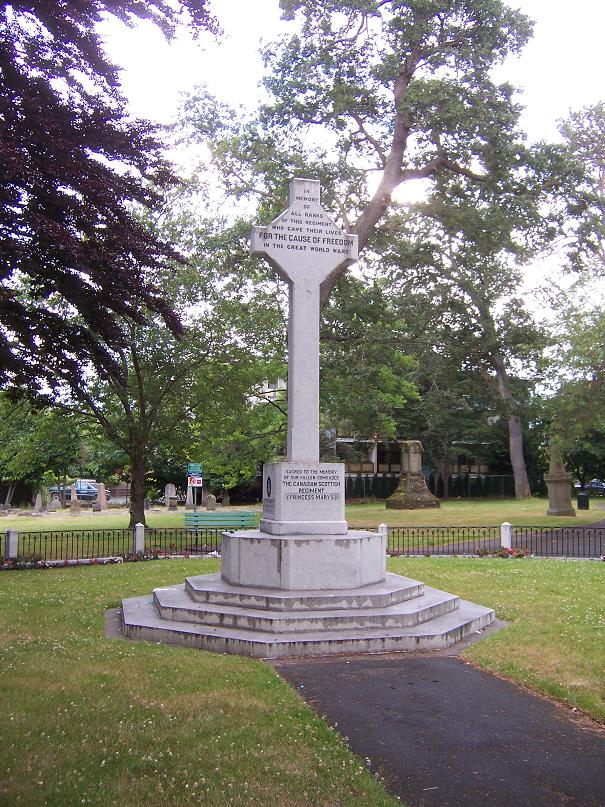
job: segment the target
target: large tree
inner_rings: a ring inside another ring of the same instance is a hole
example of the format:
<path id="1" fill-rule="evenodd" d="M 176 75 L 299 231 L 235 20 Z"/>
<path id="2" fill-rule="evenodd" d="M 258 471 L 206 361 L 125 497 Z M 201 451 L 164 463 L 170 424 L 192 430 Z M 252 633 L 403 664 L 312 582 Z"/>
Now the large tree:
<path id="1" fill-rule="evenodd" d="M 145 325 L 129 323 L 127 344 L 117 352 L 117 369 L 110 367 L 98 375 L 84 374 L 67 388 L 55 402 L 97 423 L 108 440 L 121 451 L 130 476 L 130 524 L 145 523 L 144 502 L 150 468 L 160 460 L 168 461 L 172 467 L 179 466 L 184 483 L 187 460 L 207 461 L 210 450 L 222 440 L 235 447 L 241 438 L 248 443 L 253 435 L 246 435 L 247 403 L 254 387 L 275 376 L 283 358 L 282 311 L 276 304 L 275 281 L 267 278 L 267 269 L 249 257 L 246 238 L 249 227 L 236 223 L 228 229 L 223 222 L 210 222 L 190 214 L 182 219 L 177 202 L 156 219 L 154 226 L 189 253 L 189 263 L 157 271 L 154 278 L 186 327 L 178 340 L 153 312 L 144 312 L 148 321 Z M 223 446 L 224 465 L 234 466 L 228 459 L 230 445 Z M 233 424 L 237 426 L 237 434 L 227 437 Z M 231 477 L 238 472 L 231 466 Z M 215 477 L 218 463 L 214 460 Z"/>
<path id="2" fill-rule="evenodd" d="M 207 96 L 189 100 L 186 117 L 192 131 L 209 139 L 213 157 L 229 194 L 258 196 L 260 216 L 269 219 L 276 211 L 275 200 L 283 195 L 288 176 L 300 172 L 323 179 L 327 204 L 338 212 L 348 230 L 358 234 L 360 248 L 369 256 L 384 254 L 386 245 L 401 255 L 406 252 L 407 207 L 397 203 L 401 186 L 423 179 L 445 209 L 452 202 L 446 227 L 441 264 L 449 280 L 460 269 L 464 296 L 472 286 L 474 316 L 480 321 L 490 368 L 509 411 L 511 459 L 516 472 L 518 496 L 529 495 L 518 414 L 507 378 L 506 359 L 495 327 L 494 308 L 503 293 L 498 271 L 507 266 L 499 253 L 530 251 L 513 242 L 514 231 L 536 228 L 546 235 L 537 215 L 541 191 L 559 189 L 551 168 L 561 165 L 561 150 L 545 147 L 528 149 L 518 128 L 519 109 L 511 85 L 493 83 L 492 68 L 524 45 L 532 31 L 527 17 L 495 0 L 281 0 L 285 17 L 291 19 L 296 32 L 265 49 L 267 100 L 256 118 L 247 124 Z M 456 244 L 461 227 L 467 256 L 477 247 L 482 259 L 466 266 L 445 256 L 448 244 Z M 344 268 L 324 281 L 322 296 L 324 304 Z M 487 251 L 484 243 L 487 229 L 496 225 Z M 478 213 L 470 225 L 468 212 L 476 202 Z M 466 222 L 457 222 L 462 200 Z M 486 271 L 493 281 L 486 286 L 481 280 Z M 427 207 L 429 226 L 435 212 Z M 509 282 L 506 293 L 516 291 Z"/>
<path id="3" fill-rule="evenodd" d="M 131 119 L 120 86 L 118 69 L 108 61 L 94 26 L 108 13 L 128 23 L 138 18 L 152 20 L 170 37 L 185 12 L 194 29 L 213 27 L 204 0 L 77 0 L 68 3 L 55 0 L 13 0 L 0 5 L 0 383 L 37 389 L 44 380 L 53 385 L 58 379 L 77 384 L 84 362 L 92 362 L 101 373 L 108 367 L 121 371 L 114 351 L 124 345 L 130 323 L 144 321 L 144 311 L 161 315 L 175 333 L 181 329 L 176 317 L 146 276 L 145 268 L 163 266 L 173 255 L 171 248 L 142 225 L 133 208 L 154 206 L 158 200 L 158 189 L 174 179 L 162 155 L 157 133 L 147 122 Z"/>
<path id="4" fill-rule="evenodd" d="M 601 101 L 593 106 L 586 107 L 570 114 L 567 119 L 561 122 L 560 131 L 576 163 L 577 181 L 572 184 L 566 196 L 564 237 L 569 268 L 589 276 L 605 274 L 605 103 Z"/>

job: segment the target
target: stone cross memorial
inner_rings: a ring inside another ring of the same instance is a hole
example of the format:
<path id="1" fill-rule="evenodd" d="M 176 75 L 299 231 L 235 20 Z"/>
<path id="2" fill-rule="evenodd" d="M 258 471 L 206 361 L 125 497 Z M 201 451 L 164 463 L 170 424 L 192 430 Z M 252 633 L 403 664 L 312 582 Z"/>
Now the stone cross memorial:
<path id="1" fill-rule="evenodd" d="M 462 602 L 449 593 L 423 587 L 423 583 L 386 572 L 387 532 L 385 524 L 376 532 L 349 529 L 344 516 L 344 464 L 319 462 L 319 325 L 321 284 L 340 268 L 357 260 L 357 239 L 337 226 L 321 205 L 319 182 L 307 179 L 291 180 L 289 208 L 269 225 L 253 227 L 251 242 L 251 254 L 267 259 L 289 284 L 290 302 L 288 333 L 288 437 L 287 462 L 265 464 L 263 476 L 263 511 L 259 528 L 222 532 L 220 573 L 188 577 L 183 585 L 155 589 L 153 595 L 122 600 L 122 617 L 125 636 L 269 658 L 352 652 L 376 652 L 441 648 L 492 623 L 494 611 Z"/>
<path id="2" fill-rule="evenodd" d="M 341 463 L 319 463 L 319 350 L 320 286 L 336 271 L 355 262 L 357 258 L 357 236 L 348 234 L 336 224 L 320 204 L 320 181 L 307 179 L 292 179 L 290 186 L 290 206 L 268 226 L 254 226 L 251 236 L 251 254 L 266 258 L 289 285 L 288 358 L 288 394 L 287 463 L 266 464 L 263 482 L 263 517 L 260 529 L 271 534 L 343 534 L 348 531 L 344 517 L 344 469 Z"/>

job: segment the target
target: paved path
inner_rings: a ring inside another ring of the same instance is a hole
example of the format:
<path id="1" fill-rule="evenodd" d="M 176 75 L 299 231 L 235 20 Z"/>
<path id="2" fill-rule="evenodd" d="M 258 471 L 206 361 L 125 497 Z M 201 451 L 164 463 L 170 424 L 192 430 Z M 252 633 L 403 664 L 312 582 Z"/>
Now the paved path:
<path id="1" fill-rule="evenodd" d="M 341 657 L 274 662 L 274 666 L 316 710 L 349 739 L 350 747 L 384 777 L 388 790 L 413 807 L 605 807 L 605 731 L 584 718 L 473 667 L 455 656 L 398 654 L 400 655 Z"/>

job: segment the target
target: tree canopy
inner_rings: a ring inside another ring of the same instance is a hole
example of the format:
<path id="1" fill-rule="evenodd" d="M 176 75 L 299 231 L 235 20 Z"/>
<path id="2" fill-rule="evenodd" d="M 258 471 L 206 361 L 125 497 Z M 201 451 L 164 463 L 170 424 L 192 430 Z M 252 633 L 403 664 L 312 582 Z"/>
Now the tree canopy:
<path id="1" fill-rule="evenodd" d="M 205 0 L 146 0 L 78 0 L 69 3 L 52 0 L 0 3 L 0 383 L 37 389 L 44 380 L 53 386 L 56 380 L 77 381 L 84 361 L 93 362 L 101 373 L 106 365 L 118 369 L 111 351 L 125 342 L 124 321 L 143 322 L 143 309 L 160 314 L 175 334 L 180 330 L 179 321 L 144 272 L 163 265 L 175 255 L 171 247 L 144 227 L 134 211 L 159 204 L 159 190 L 175 179 L 163 157 L 157 132 L 146 122 L 130 118 L 120 87 L 118 70 L 107 59 L 94 26 L 108 13 L 128 22 L 140 17 L 154 21 L 169 37 L 186 12 L 193 28 L 212 28 Z"/>

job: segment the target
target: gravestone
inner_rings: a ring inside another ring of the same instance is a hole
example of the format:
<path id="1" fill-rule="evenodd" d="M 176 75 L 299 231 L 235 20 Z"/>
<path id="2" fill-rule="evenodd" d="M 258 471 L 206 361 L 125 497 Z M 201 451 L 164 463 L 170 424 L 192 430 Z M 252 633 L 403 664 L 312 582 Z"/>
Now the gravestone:
<path id="1" fill-rule="evenodd" d="M 440 501 L 428 489 L 422 469 L 422 456 L 423 448 L 420 441 L 414 440 L 410 441 L 401 441 L 401 473 L 399 483 L 395 491 L 386 501 L 386 507 L 390 509 L 409 509 L 440 508 Z"/>
<path id="2" fill-rule="evenodd" d="M 70 510 L 72 515 L 79 515 L 81 511 L 81 504 L 77 497 L 77 490 L 75 485 L 70 485 Z"/>
<path id="3" fill-rule="evenodd" d="M 174 483 L 167 483 L 165 486 L 165 496 L 164 494 L 165 501 L 166 508 L 170 508 L 170 501 L 172 498 L 176 498 L 176 489 Z"/>
<path id="4" fill-rule="evenodd" d="M 563 463 L 560 447 L 553 443 L 550 449 L 550 460 L 548 473 L 544 475 L 544 479 L 547 485 L 549 504 L 547 512 L 548 516 L 576 516 L 575 510 L 572 504 L 571 493 L 571 475 L 566 470 Z"/>
<path id="5" fill-rule="evenodd" d="M 223 506 L 230 506 L 230 495 L 228 490 L 224 490 L 222 496 L 222 502 Z"/>
<path id="6" fill-rule="evenodd" d="M 216 496 L 212 494 L 208 494 L 206 498 L 206 510 L 213 511 L 217 509 L 217 503 Z"/>
<path id="7" fill-rule="evenodd" d="M 265 258 L 289 284 L 287 462 L 266 463 L 263 473 L 263 506 L 260 529 L 222 532 L 221 573 L 187 578 L 185 585 L 156 589 L 152 595 L 121 601 L 125 636 L 267 658 L 355 652 L 380 652 L 442 648 L 489 625 L 496 618 L 493 610 L 467 603 L 450 594 L 424 588 L 423 583 L 386 572 L 387 528 L 382 524 L 377 532 L 349 530 L 344 513 L 344 464 L 319 462 L 319 325 L 321 284 L 340 268 L 356 261 L 358 239 L 338 227 L 321 205 L 319 181 L 295 178 L 290 185 L 290 206 L 268 226 L 252 228 L 251 253 Z"/>
<path id="8" fill-rule="evenodd" d="M 107 510 L 107 498 L 106 489 L 104 483 L 100 482 L 97 487 L 97 493 L 96 502 L 99 506 L 99 510 Z"/>
<path id="9" fill-rule="evenodd" d="M 187 489 L 185 508 L 189 509 L 193 508 L 194 504 L 193 495 L 194 490 L 192 486 L 188 484 Z"/>
<path id="10" fill-rule="evenodd" d="M 44 509 L 41 492 L 40 494 L 39 490 L 36 494 L 34 508 L 34 513 L 42 513 Z"/>

